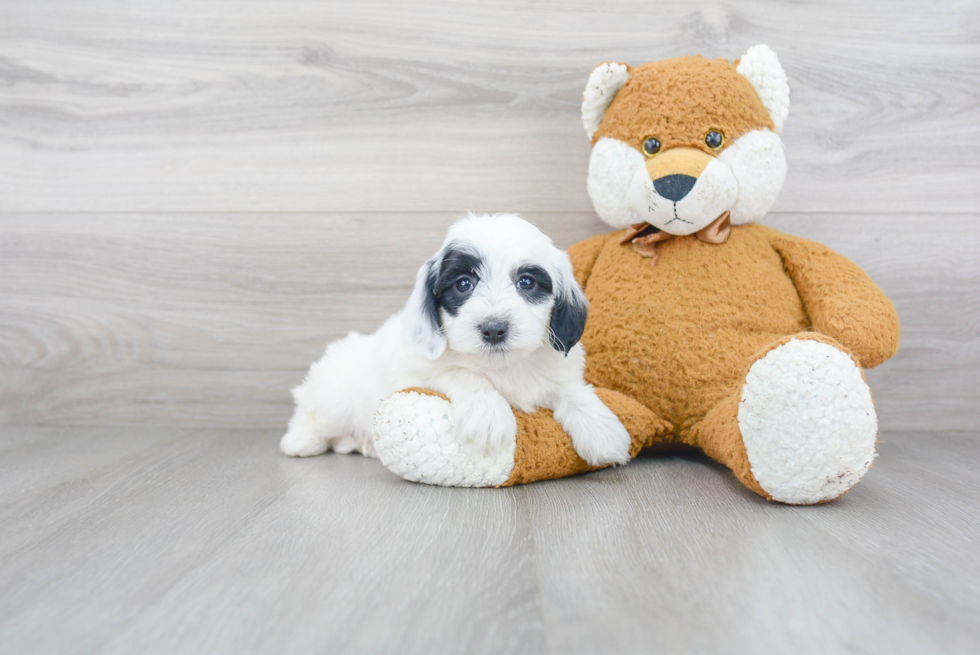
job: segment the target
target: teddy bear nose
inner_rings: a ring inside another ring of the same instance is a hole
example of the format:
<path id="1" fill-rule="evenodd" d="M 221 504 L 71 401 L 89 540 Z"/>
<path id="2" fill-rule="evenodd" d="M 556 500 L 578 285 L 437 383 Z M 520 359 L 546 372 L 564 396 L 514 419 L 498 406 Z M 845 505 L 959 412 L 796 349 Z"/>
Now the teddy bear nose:
<path id="1" fill-rule="evenodd" d="M 655 189 L 659 195 L 669 200 L 676 202 L 680 200 L 686 196 L 696 183 L 697 179 L 691 176 L 683 174 L 672 174 L 661 177 L 653 182 Z"/>

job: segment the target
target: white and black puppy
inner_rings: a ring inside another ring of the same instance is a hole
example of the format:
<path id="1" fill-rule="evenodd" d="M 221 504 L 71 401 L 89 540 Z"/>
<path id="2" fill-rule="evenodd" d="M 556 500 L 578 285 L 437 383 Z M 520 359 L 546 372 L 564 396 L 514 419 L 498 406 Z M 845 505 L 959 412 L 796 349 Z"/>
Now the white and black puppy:
<path id="1" fill-rule="evenodd" d="M 282 452 L 295 456 L 319 455 L 330 449 L 345 453 L 355 450 L 374 456 L 372 429 L 374 413 L 385 398 L 407 387 L 425 387 L 445 394 L 451 399 L 456 438 L 482 451 L 514 446 L 517 426 L 511 406 L 527 413 L 540 407 L 552 409 L 581 457 L 591 464 L 625 463 L 629 458 L 630 437 L 615 415 L 603 404 L 583 378 L 585 352 L 579 342 L 587 317 L 587 301 L 574 277 L 568 256 L 536 227 L 515 215 L 470 215 L 451 226 L 441 250 L 420 268 L 412 294 L 403 310 L 389 318 L 377 332 L 368 336 L 355 333 L 328 345 L 322 358 L 312 365 L 303 383 L 292 392 L 297 406 L 281 445 Z"/>

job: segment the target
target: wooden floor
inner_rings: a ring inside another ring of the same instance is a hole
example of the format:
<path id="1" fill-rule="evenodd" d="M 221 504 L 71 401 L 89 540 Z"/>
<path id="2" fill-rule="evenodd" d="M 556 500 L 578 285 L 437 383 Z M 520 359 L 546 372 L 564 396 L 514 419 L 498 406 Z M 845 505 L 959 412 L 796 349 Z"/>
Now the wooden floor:
<path id="1" fill-rule="evenodd" d="M 767 503 L 745 490 L 723 469 L 695 456 L 644 457 L 620 470 L 505 490 L 444 489 L 403 482 L 370 458 L 335 455 L 296 461 L 278 455 L 273 431 L 232 429 L 0 428 L 0 653 L 635 653 L 976 653 L 980 648 L 980 440 L 971 433 L 898 433 L 884 436 L 876 466 L 853 492 L 829 505 L 801 508 Z"/>

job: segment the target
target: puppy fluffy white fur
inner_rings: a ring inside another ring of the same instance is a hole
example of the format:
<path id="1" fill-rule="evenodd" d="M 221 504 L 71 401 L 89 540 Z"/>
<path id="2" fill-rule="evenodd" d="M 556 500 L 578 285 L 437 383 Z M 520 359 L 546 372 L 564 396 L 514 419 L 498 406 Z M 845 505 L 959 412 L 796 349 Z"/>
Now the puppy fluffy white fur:
<path id="1" fill-rule="evenodd" d="M 376 333 L 366 336 L 355 332 L 328 345 L 322 358 L 312 365 L 303 383 L 292 391 L 297 406 L 281 445 L 282 452 L 295 456 L 319 455 L 330 449 L 343 453 L 356 450 L 373 457 L 372 419 L 383 399 L 406 387 L 426 387 L 447 395 L 452 402 L 455 433 L 458 439 L 485 453 L 489 449 L 514 448 L 517 426 L 512 407 L 528 413 L 540 407 L 551 409 L 570 437 L 577 452 L 592 465 L 627 462 L 631 440 L 626 430 L 583 379 L 585 353 L 579 341 L 585 324 L 588 303 L 574 277 L 568 257 L 533 225 L 513 214 L 470 215 L 451 226 L 441 249 L 419 269 L 412 293 L 404 309 L 387 320 Z"/>

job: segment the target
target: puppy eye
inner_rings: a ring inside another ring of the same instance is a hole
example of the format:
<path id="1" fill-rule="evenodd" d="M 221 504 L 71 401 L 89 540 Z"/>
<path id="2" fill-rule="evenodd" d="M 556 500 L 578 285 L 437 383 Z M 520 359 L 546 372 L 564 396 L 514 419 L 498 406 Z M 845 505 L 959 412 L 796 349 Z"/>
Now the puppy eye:
<path id="1" fill-rule="evenodd" d="M 458 280 L 455 285 L 457 290 L 463 293 L 468 293 L 473 290 L 473 283 L 468 277 L 463 277 Z"/>
<path id="2" fill-rule="evenodd" d="M 517 285 L 520 289 L 525 291 L 529 291 L 535 287 L 536 283 L 534 279 L 528 276 L 523 276 L 519 278 Z"/>
<path id="3" fill-rule="evenodd" d="M 654 137 L 648 137 L 643 141 L 642 147 L 644 154 L 649 157 L 655 155 L 660 151 L 661 145 L 660 141 Z"/>
<path id="4" fill-rule="evenodd" d="M 710 130 L 705 137 L 705 142 L 708 147 L 714 150 L 721 148 L 724 143 L 724 136 L 722 132 L 717 130 Z"/>

